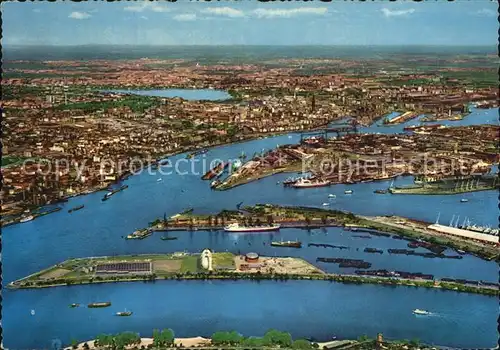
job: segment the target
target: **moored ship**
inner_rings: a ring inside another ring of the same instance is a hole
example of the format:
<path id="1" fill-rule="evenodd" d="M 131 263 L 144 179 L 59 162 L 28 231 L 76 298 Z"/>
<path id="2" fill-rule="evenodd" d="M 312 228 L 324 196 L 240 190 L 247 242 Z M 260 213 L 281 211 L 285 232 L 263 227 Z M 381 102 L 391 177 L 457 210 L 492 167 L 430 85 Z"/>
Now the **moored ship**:
<path id="1" fill-rule="evenodd" d="M 131 234 L 126 237 L 126 239 L 143 239 L 151 235 L 153 231 L 152 229 L 142 229 L 134 231 L 132 234 Z"/>
<path id="2" fill-rule="evenodd" d="M 107 307 L 111 306 L 111 302 L 95 302 L 97 303 L 92 303 L 88 304 L 88 308 L 100 308 Z"/>
<path id="3" fill-rule="evenodd" d="M 271 246 L 278 247 L 285 247 L 300 248 L 302 247 L 302 243 L 299 241 L 282 241 L 274 242 L 275 241 L 271 242 Z"/>
<path id="4" fill-rule="evenodd" d="M 227 167 L 229 163 L 225 162 L 221 162 L 218 164 L 202 176 L 202 180 L 210 180 L 221 174 L 223 170 Z"/>
<path id="5" fill-rule="evenodd" d="M 23 217 L 20 221 L 20 223 L 23 223 L 31 221 L 35 218 L 34 217 L 33 215 L 31 215 Z"/>
<path id="6" fill-rule="evenodd" d="M 332 183 L 331 182 L 327 180 L 321 180 L 317 179 L 317 180 L 304 179 L 300 179 L 292 185 L 295 188 L 306 188 L 323 187 L 328 186 Z"/>
<path id="7" fill-rule="evenodd" d="M 103 198 L 102 197 L 102 201 L 106 201 L 107 200 L 113 195 L 124 190 L 124 189 L 128 188 L 128 185 L 124 185 L 119 188 L 111 191 L 105 194 Z"/>
<path id="8" fill-rule="evenodd" d="M 277 224 L 266 225 L 252 226 L 244 226 L 237 223 L 233 223 L 224 227 L 224 231 L 229 232 L 259 232 L 274 231 L 279 230 L 281 225 Z"/>

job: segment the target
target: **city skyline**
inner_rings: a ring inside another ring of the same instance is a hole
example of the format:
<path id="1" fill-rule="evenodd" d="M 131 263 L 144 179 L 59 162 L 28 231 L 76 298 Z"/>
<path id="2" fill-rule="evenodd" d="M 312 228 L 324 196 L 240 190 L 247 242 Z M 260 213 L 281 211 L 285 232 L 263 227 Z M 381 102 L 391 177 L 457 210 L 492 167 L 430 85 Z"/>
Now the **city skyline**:
<path id="1" fill-rule="evenodd" d="M 57 5 L 50 3 L 3 3 L 3 44 L 7 46 L 40 45 L 145 45 L 149 46 L 186 45 L 246 45 L 299 46 L 304 45 L 353 46 L 366 45 L 373 46 L 412 45 L 475 46 L 495 45 L 497 41 L 497 5 L 492 2 L 475 2 L 433 3 L 356 3 L 274 4 L 254 2 L 236 3 L 184 3 L 146 2 L 101 4 L 97 3 L 85 3 Z M 26 23 L 31 25 L 27 31 Z"/>

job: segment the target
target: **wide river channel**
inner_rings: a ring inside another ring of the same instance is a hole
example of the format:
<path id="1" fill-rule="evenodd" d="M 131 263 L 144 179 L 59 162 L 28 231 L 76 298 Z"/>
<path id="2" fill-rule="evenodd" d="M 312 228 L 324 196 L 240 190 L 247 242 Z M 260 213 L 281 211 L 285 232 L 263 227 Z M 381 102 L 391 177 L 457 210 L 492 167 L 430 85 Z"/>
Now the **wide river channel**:
<path id="1" fill-rule="evenodd" d="M 488 191 L 446 196 L 374 195 L 373 190 L 388 187 L 391 181 L 336 186 L 306 190 L 294 190 L 277 183 L 290 175 L 281 174 L 223 192 L 209 190 L 209 183 L 201 180 L 203 164 L 215 159 L 235 159 L 244 151 L 248 156 L 283 144 L 299 142 L 300 134 L 290 134 L 213 148 L 207 154 L 197 157 L 195 172 L 189 171 L 192 163 L 186 163 L 178 169 L 186 174 L 146 171 L 125 181 L 130 187 L 102 203 L 103 192 L 77 197 L 60 205 L 63 210 L 29 222 L 8 227 L 3 230 L 3 285 L 69 258 L 107 255 L 174 252 L 178 251 L 197 252 L 205 248 L 236 253 L 256 252 L 263 255 L 282 255 L 299 256 L 330 272 L 351 273 L 352 269 L 340 269 L 333 264 L 316 264 L 316 257 L 349 257 L 363 259 L 372 263 L 371 268 L 429 273 L 437 276 L 498 281 L 498 265 L 467 254 L 463 259 L 433 259 L 387 254 L 387 248 L 405 248 L 407 242 L 384 237 L 358 238 L 339 228 L 311 230 L 286 229 L 272 235 L 236 235 L 223 232 L 177 232 L 178 241 L 161 241 L 159 232 L 142 241 L 127 241 L 123 237 L 159 217 L 172 215 L 188 208 L 194 208 L 194 213 L 216 213 L 222 209 L 234 209 L 237 204 L 269 203 L 320 207 L 330 200 L 329 208 L 345 210 L 364 215 L 397 215 L 434 222 L 439 212 L 441 223 L 448 224 L 453 216 L 467 217 L 476 224 L 496 226 L 498 192 Z M 364 334 L 374 336 L 380 331 L 388 338 L 416 338 L 428 343 L 458 347 L 494 347 L 497 342 L 496 320 L 498 312 L 497 298 L 485 296 L 414 288 L 365 285 L 348 285 L 319 281 L 258 282 L 246 281 L 229 282 L 213 281 L 160 281 L 153 283 L 125 283 L 52 288 L 36 290 L 3 290 L 2 324 L 5 347 L 14 350 L 50 348 L 55 339 L 67 345 L 72 339 L 81 341 L 93 338 L 100 333 L 135 331 L 146 337 L 151 336 L 153 329 L 171 327 L 178 336 L 210 336 L 216 329 L 236 330 L 246 335 L 262 335 L 269 327 L 289 331 L 293 337 L 312 337 L 319 340 L 328 340 L 334 335 L 340 338 L 355 338 Z M 462 121 L 446 123 L 452 125 L 497 124 L 498 109 L 475 110 Z M 290 248 L 270 248 L 269 241 L 280 239 L 300 239 L 305 247 L 296 251 Z M 110 300 L 113 307 L 101 309 L 67 308 L 70 303 L 85 303 Z M 393 127 L 375 126 L 364 128 L 363 132 L 400 133 L 403 125 Z M 349 250 L 307 247 L 310 242 L 350 246 Z M 411 314 L 415 307 L 431 311 L 431 315 L 423 317 Z M 133 317 L 114 317 L 114 313 L 125 309 L 133 311 Z M 399 177 L 394 185 L 411 184 L 412 177 Z M 383 254 L 363 253 L 365 246 L 384 250 Z M 67 209 L 82 204 L 86 205 L 83 210 L 68 214 Z M 187 155 L 181 154 L 170 158 L 173 163 Z M 343 194 L 346 188 L 354 190 L 352 195 Z M 328 200 L 329 193 L 337 194 L 335 199 Z M 469 199 L 468 203 L 460 203 L 461 198 Z M 449 250 L 445 254 L 456 255 L 455 251 Z"/>

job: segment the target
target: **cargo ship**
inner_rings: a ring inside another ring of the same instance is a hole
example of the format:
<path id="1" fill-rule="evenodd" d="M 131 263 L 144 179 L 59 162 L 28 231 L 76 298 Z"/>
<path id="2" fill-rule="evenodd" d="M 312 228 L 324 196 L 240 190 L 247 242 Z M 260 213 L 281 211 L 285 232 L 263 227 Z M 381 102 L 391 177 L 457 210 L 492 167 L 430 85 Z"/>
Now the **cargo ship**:
<path id="1" fill-rule="evenodd" d="M 300 179 L 292 185 L 295 188 L 308 188 L 323 187 L 328 186 L 332 183 L 331 182 L 327 180 L 316 180 L 304 179 Z"/>
<path id="2" fill-rule="evenodd" d="M 68 210 L 68 213 L 72 213 L 72 212 L 80 210 L 84 208 L 84 205 L 80 205 L 80 206 L 75 207 Z"/>
<path id="3" fill-rule="evenodd" d="M 124 190 L 124 189 L 128 188 L 128 185 L 124 185 L 119 188 L 111 191 L 105 194 L 103 198 L 102 197 L 102 201 L 106 201 L 107 200 L 113 195 Z"/>
<path id="4" fill-rule="evenodd" d="M 95 302 L 97 303 L 92 303 L 88 304 L 88 308 L 102 308 L 111 306 L 111 302 Z"/>
<path id="5" fill-rule="evenodd" d="M 271 246 L 278 247 L 285 247 L 300 248 L 302 247 L 302 243 L 299 241 L 284 241 L 274 242 L 275 241 L 271 242 Z"/>
<path id="6" fill-rule="evenodd" d="M 202 176 L 202 180 L 210 180 L 221 174 L 223 171 L 229 164 L 228 162 L 221 162 L 218 164 Z"/>
<path id="7" fill-rule="evenodd" d="M 275 231 L 279 230 L 281 225 L 277 224 L 268 225 L 252 226 L 244 226 L 237 223 L 233 223 L 224 227 L 224 231 L 229 232 L 260 232 Z"/>

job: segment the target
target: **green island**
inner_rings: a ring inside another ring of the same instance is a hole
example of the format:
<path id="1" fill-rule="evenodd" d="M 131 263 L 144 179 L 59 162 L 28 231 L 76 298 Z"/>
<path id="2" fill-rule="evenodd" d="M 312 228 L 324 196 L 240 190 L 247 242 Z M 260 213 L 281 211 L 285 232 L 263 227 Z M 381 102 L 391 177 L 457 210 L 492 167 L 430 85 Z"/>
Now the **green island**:
<path id="1" fill-rule="evenodd" d="M 185 338 L 176 338 L 173 329 L 165 329 L 161 330 L 155 329 L 151 338 L 141 337 L 138 333 L 130 332 L 124 332 L 116 334 L 99 334 L 96 339 L 80 343 L 75 339 L 71 341 L 71 345 L 64 350 L 79 350 L 102 349 L 114 350 L 165 349 L 188 348 L 217 349 L 295 349 L 299 350 L 328 349 L 356 349 L 360 350 L 385 349 L 428 349 L 435 348 L 422 343 L 418 339 L 406 340 L 390 340 L 384 339 L 382 334 L 378 333 L 375 339 L 364 335 L 355 340 L 337 340 L 335 336 L 331 341 L 321 342 L 310 339 L 293 339 L 290 333 L 270 328 L 262 337 L 253 336 L 247 337 L 234 331 L 218 331 L 212 334 L 210 338 L 199 337 Z"/>
<path id="2" fill-rule="evenodd" d="M 214 271 L 204 270 L 200 265 L 200 254 L 175 253 L 163 255 L 145 255 L 71 259 L 31 275 L 25 278 L 9 283 L 8 288 L 18 289 L 39 288 L 88 284 L 140 281 L 151 282 L 158 280 L 226 280 L 230 281 L 241 280 L 267 280 L 282 281 L 293 280 L 326 281 L 350 284 L 374 284 L 394 286 L 420 287 L 496 296 L 500 295 L 498 288 L 483 286 L 475 286 L 452 282 L 409 279 L 402 278 L 330 274 L 324 272 L 301 259 L 295 258 L 260 257 L 260 261 L 267 260 L 270 266 L 281 266 L 281 272 L 244 271 L 233 268 L 228 264 L 240 258 L 229 253 L 214 253 Z M 145 269 L 139 271 L 141 267 Z"/>

